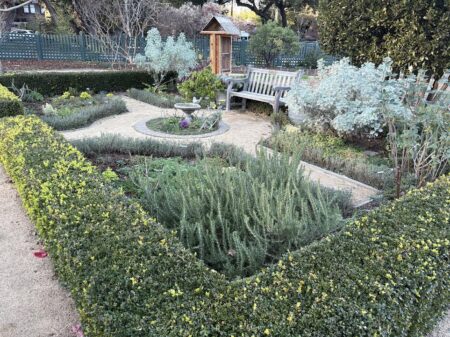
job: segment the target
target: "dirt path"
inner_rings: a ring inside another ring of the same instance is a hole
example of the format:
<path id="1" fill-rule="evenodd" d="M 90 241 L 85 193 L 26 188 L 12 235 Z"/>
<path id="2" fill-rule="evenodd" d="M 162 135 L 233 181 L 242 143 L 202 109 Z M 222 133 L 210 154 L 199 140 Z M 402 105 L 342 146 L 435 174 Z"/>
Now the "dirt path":
<path id="1" fill-rule="evenodd" d="M 18 195 L 4 169 L 0 165 L 0 337 L 73 337 L 77 335 L 71 330 L 79 321 L 73 302 L 67 291 L 63 289 L 54 275 L 50 258 L 36 258 L 33 253 L 41 248 L 34 230 L 34 226 L 25 213 Z"/>

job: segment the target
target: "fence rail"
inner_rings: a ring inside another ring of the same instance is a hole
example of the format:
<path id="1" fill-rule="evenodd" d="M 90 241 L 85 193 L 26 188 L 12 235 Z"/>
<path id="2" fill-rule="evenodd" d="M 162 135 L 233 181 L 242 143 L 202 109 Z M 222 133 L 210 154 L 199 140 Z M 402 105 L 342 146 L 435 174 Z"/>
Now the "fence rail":
<path id="1" fill-rule="evenodd" d="M 50 60 L 73 61 L 85 61 L 106 62 L 115 59 L 115 55 L 111 49 L 94 37 L 82 33 L 78 35 L 34 34 L 27 34 L 9 33 L 0 35 L 0 60 L 14 59 L 29 60 Z M 280 67 L 295 67 L 306 63 L 311 60 L 316 59 L 318 55 L 325 58 L 326 61 L 333 61 L 335 58 L 322 53 L 318 42 L 301 42 L 300 49 L 296 55 L 290 56 L 281 56 L 277 58 L 271 66 Z M 233 41 L 233 63 L 238 66 L 254 65 L 264 67 L 265 63 L 262 59 L 254 57 L 248 52 L 248 41 Z M 145 40 L 143 37 L 128 39 L 117 37 L 117 43 L 120 44 L 122 49 L 127 48 L 131 56 L 144 52 Z M 209 58 L 209 40 L 207 36 L 198 35 L 191 40 L 200 57 L 205 60 Z"/>

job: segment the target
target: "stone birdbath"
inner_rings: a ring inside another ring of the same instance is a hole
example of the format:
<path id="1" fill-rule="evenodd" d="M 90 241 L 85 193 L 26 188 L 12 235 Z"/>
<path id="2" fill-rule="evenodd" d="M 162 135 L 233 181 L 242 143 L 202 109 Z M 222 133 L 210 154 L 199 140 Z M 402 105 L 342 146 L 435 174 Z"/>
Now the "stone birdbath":
<path id="1" fill-rule="evenodd" d="M 201 109 L 201 107 L 199 104 L 195 103 L 177 103 L 174 105 L 175 109 L 178 109 L 184 112 L 186 116 L 186 118 L 192 121 L 193 117 L 192 114 Z"/>

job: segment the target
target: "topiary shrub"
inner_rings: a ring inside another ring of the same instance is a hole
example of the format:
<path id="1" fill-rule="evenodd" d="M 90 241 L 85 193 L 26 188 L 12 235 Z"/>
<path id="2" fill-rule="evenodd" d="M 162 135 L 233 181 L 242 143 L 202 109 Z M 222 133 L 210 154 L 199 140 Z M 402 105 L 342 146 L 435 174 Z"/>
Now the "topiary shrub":
<path id="1" fill-rule="evenodd" d="M 22 104 L 18 97 L 10 91 L 4 86 L 0 84 L 0 118 L 2 117 L 19 115 L 24 113 L 24 109 Z"/>
<path id="2" fill-rule="evenodd" d="M 450 302 L 450 274 L 449 261 L 450 239 L 450 176 L 444 176 L 424 188 L 411 191 L 402 198 L 352 221 L 342 231 L 297 251 L 288 253 L 276 264 L 251 277 L 227 283 L 223 276 L 207 268 L 175 238 L 176 234 L 165 229 L 150 218 L 139 205 L 112 186 L 107 175 L 101 175 L 78 151 L 38 118 L 20 116 L 0 120 L 0 161 L 16 185 L 25 207 L 54 263 L 57 275 L 70 290 L 80 313 L 84 334 L 89 337 L 206 336 L 274 336 L 293 337 L 342 336 L 375 336 L 422 337 L 428 333 Z"/>
<path id="3" fill-rule="evenodd" d="M 359 65 L 369 61 L 378 64 L 387 56 L 393 59 L 396 70 L 408 71 L 408 67 L 430 70 L 440 77 L 445 69 L 450 68 L 450 2 L 441 0 L 387 1 L 357 0 L 321 0 L 319 4 L 318 17 L 321 47 L 327 52 L 336 55 L 349 56 L 354 64 Z"/>

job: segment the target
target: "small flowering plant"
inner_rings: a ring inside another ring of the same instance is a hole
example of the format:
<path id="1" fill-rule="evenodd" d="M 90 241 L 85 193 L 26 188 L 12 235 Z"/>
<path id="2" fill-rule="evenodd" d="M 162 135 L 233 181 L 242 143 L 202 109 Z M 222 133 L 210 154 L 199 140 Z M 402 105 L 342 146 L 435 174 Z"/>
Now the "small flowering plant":
<path id="1" fill-rule="evenodd" d="M 180 128 L 185 129 L 189 128 L 189 127 L 191 123 L 190 119 L 186 118 L 182 118 L 184 119 L 180 120 L 179 124 Z"/>

